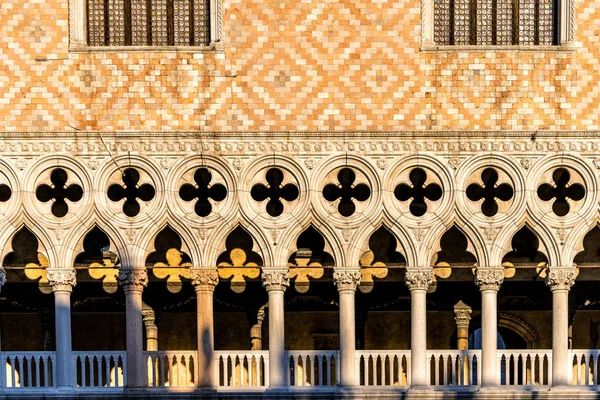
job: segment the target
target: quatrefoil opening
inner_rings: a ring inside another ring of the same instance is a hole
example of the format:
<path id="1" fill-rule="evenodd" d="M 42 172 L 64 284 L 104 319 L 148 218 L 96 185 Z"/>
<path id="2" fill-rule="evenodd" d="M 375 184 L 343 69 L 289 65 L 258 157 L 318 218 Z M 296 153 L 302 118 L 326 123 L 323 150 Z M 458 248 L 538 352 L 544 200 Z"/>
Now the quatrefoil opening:
<path id="1" fill-rule="evenodd" d="M 394 193 L 395 197 L 400 201 L 404 201 L 411 200 L 409 207 L 411 214 L 417 217 L 421 217 L 426 213 L 428 208 L 426 200 L 437 201 L 442 197 L 442 189 L 439 184 L 433 183 L 426 184 L 427 180 L 427 172 L 421 168 L 414 168 L 409 175 L 410 184 L 403 183 L 396 186 Z"/>
<path id="2" fill-rule="evenodd" d="M 180 198 L 185 201 L 191 201 L 195 199 L 196 201 L 194 208 L 195 213 L 201 217 L 206 217 L 210 215 L 213 207 L 210 200 L 217 202 L 223 201 L 227 195 L 227 190 L 225 186 L 219 183 L 211 185 L 212 175 L 210 171 L 206 168 L 199 168 L 194 174 L 195 185 L 189 184 L 185 184 L 180 187 L 179 194 Z"/>
<path id="3" fill-rule="evenodd" d="M 109 199 L 114 202 L 125 200 L 122 207 L 123 213 L 129 217 L 134 217 L 140 213 L 140 204 L 138 200 L 146 202 L 151 201 L 155 195 L 155 190 L 153 186 L 147 183 L 138 186 L 140 179 L 140 173 L 134 168 L 128 168 L 123 171 L 122 178 L 123 185 L 113 184 L 108 188 L 107 194 Z"/>
<path id="4" fill-rule="evenodd" d="M 183 287 L 182 279 L 190 279 L 190 267 L 192 267 L 191 259 L 182 249 L 183 243 L 179 235 L 168 226 L 156 236 L 154 243 L 155 251 L 149 254 L 146 260 L 146 265 L 151 268 L 153 275 L 159 279 L 167 279 L 166 285 L 169 292 L 174 293 L 179 293 Z"/>
<path id="5" fill-rule="evenodd" d="M 333 202 L 339 199 L 338 208 L 339 214 L 345 217 L 348 217 L 354 214 L 356 207 L 354 200 L 362 202 L 368 200 L 371 194 L 371 191 L 368 185 L 362 183 L 355 185 L 356 175 L 352 169 L 348 168 L 343 168 L 337 173 L 338 184 L 329 184 L 324 187 L 322 191 L 324 198 L 328 201 Z"/>
<path id="6" fill-rule="evenodd" d="M 311 280 L 317 280 L 323 278 L 326 268 L 334 265 L 334 260 L 330 253 L 326 249 L 326 243 L 324 237 L 316 230 L 311 226 L 299 236 L 296 242 L 297 249 L 288 259 L 289 274 L 290 278 L 293 282 L 295 290 L 299 293 L 306 293 L 310 288 L 310 284 Z"/>
<path id="7" fill-rule="evenodd" d="M 267 185 L 260 183 L 254 185 L 251 190 L 251 197 L 258 202 L 262 202 L 268 199 L 266 206 L 266 210 L 269 215 L 273 217 L 278 217 L 284 212 L 284 204 L 281 200 L 289 202 L 296 200 L 299 196 L 299 189 L 295 184 L 291 183 L 283 185 L 284 175 L 282 171 L 278 168 L 270 168 L 267 172 L 265 177 L 267 182 Z"/>
<path id="8" fill-rule="evenodd" d="M 83 198 L 83 188 L 78 184 L 74 183 L 67 186 L 66 184 L 68 180 L 68 174 L 63 168 L 57 168 L 52 171 L 50 178 L 51 184 L 41 184 L 36 190 L 36 198 L 40 201 L 45 203 L 52 200 L 51 212 L 55 217 L 60 218 L 64 217 L 68 213 L 69 207 L 66 200 L 72 202 L 77 202 Z"/>
<path id="9" fill-rule="evenodd" d="M 497 184 L 499 179 L 498 172 L 493 168 L 485 168 L 481 174 L 481 178 L 483 185 L 476 183 L 470 184 L 465 191 L 468 199 L 475 202 L 482 200 L 481 207 L 481 211 L 486 217 L 491 217 L 497 214 L 499 208 L 497 200 L 505 202 L 511 200 L 513 197 L 513 189 L 508 183 Z"/>
<path id="10" fill-rule="evenodd" d="M 14 236 L 11 242 L 12 251 L 5 256 L 2 263 L 6 270 L 7 280 L 14 280 L 23 281 L 26 279 L 37 281 L 38 287 L 41 292 L 45 294 L 51 293 L 52 289 L 48 283 L 47 274 L 47 269 L 49 262 L 46 256 L 39 251 L 40 245 L 36 236 L 27 228 L 23 226 Z"/>
<path id="11" fill-rule="evenodd" d="M 238 227 L 228 235 L 225 245 L 225 251 L 221 253 L 217 260 L 218 274 L 220 279 L 230 280 L 230 287 L 232 291 L 239 294 L 245 291 L 247 279 L 257 279 L 260 275 L 261 267 L 263 263 L 261 256 L 252 250 L 254 242 L 251 236 L 242 228 Z"/>
<path id="12" fill-rule="evenodd" d="M 110 241 L 107 235 L 97 227 L 94 227 L 84 238 L 82 243 L 83 251 L 76 256 L 75 263 L 76 269 L 85 268 L 92 279 L 97 280 L 101 280 L 103 290 L 110 294 L 115 293 L 118 289 L 118 283 L 117 279 L 120 263 L 116 254 L 110 251 Z"/>
<path id="13" fill-rule="evenodd" d="M 553 199 L 552 209 L 555 214 L 560 217 L 566 216 L 569 212 L 571 207 L 568 200 L 579 201 L 585 197 L 585 189 L 582 184 L 576 183 L 570 184 L 571 178 L 569 171 L 565 168 L 558 168 L 552 173 L 553 184 L 544 183 L 538 187 L 537 192 L 538 197 L 543 201 L 549 201 Z"/>

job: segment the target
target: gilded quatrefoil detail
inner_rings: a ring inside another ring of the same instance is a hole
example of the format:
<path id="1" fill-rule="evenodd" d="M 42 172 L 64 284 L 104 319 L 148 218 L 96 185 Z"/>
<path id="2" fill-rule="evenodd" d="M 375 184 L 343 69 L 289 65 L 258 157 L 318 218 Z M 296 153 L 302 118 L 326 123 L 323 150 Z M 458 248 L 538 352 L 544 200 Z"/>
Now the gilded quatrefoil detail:
<path id="1" fill-rule="evenodd" d="M 421 168 L 414 168 L 409 175 L 410 184 L 401 183 L 395 187 L 394 194 L 399 201 L 406 201 L 411 199 L 409 210 L 411 214 L 417 217 L 423 216 L 427 211 L 427 204 L 425 200 L 438 201 L 442 196 L 442 188 L 436 183 L 425 184 L 427 180 L 427 173 Z"/>
<path id="2" fill-rule="evenodd" d="M 152 269 L 153 273 L 157 278 L 162 279 L 167 278 L 167 289 L 172 293 L 177 293 L 181 291 L 182 285 L 182 278 L 186 279 L 190 278 L 190 268 L 193 265 L 189 262 L 182 262 L 183 260 L 182 255 L 180 250 L 175 248 L 171 248 L 166 251 L 166 259 L 167 263 L 159 262 L 155 263 Z"/>
<path id="3" fill-rule="evenodd" d="M 299 195 L 299 189 L 295 184 L 291 183 L 284 185 L 282 185 L 284 178 L 283 172 L 277 168 L 272 168 L 267 171 L 266 176 L 267 185 L 260 183 L 254 185 L 251 190 L 251 196 L 255 201 L 260 202 L 267 200 L 266 210 L 269 215 L 273 217 L 280 216 L 284 210 L 284 205 L 281 200 L 282 199 L 290 202 L 296 200 Z"/>
<path id="4" fill-rule="evenodd" d="M 31 280 L 37 280 L 39 289 L 42 293 L 47 294 L 51 293 L 52 289 L 48 282 L 47 273 L 47 268 L 49 265 L 48 259 L 41 253 L 37 253 L 38 263 L 29 263 L 25 265 L 24 273 L 27 278 Z"/>
<path id="5" fill-rule="evenodd" d="M 88 272 L 91 278 L 98 280 L 102 279 L 102 286 L 104 291 L 111 294 L 116 292 L 118 288 L 118 282 L 117 278 L 119 270 L 117 269 L 118 261 L 114 262 L 109 258 L 103 258 L 102 263 L 96 262 L 91 263 L 88 268 Z"/>
<path id="6" fill-rule="evenodd" d="M 498 213 L 498 205 L 497 200 L 506 202 L 513 198 L 513 189 L 508 183 L 497 184 L 499 177 L 497 171 L 492 168 L 485 168 L 481 174 L 481 178 L 483 185 L 476 183 L 471 184 L 467 187 L 466 192 L 467 198 L 472 201 L 477 201 L 484 200 L 481 205 L 481 210 L 484 215 L 490 218 Z"/>
<path id="7" fill-rule="evenodd" d="M 375 282 L 373 278 L 384 279 L 388 274 L 388 268 L 385 263 L 380 261 L 374 262 L 375 258 L 375 253 L 371 250 L 369 250 L 361 257 L 359 265 L 361 265 L 361 279 L 359 287 L 359 290 L 364 293 L 368 293 L 372 291 Z"/>
<path id="8" fill-rule="evenodd" d="M 67 172 L 61 168 L 57 168 L 52 171 L 50 178 L 51 184 L 41 184 L 36 190 L 36 197 L 39 201 L 44 202 L 52 201 L 51 211 L 54 216 L 58 218 L 64 217 L 68 212 L 68 205 L 66 201 L 77 202 L 83 197 L 83 188 L 77 184 L 66 185 L 68 178 Z"/>
<path id="9" fill-rule="evenodd" d="M 355 213 L 356 207 L 354 200 L 362 202 L 366 201 L 370 196 L 371 192 L 370 188 L 365 184 L 360 184 L 354 185 L 356 178 L 355 172 L 349 168 L 342 168 L 338 173 L 337 177 L 339 184 L 329 184 L 324 187 L 322 193 L 326 200 L 332 202 L 339 199 L 338 211 L 343 217 L 348 217 Z"/>
<path id="10" fill-rule="evenodd" d="M 294 288 L 299 293 L 307 293 L 310 287 L 310 279 L 319 279 L 323 277 L 324 273 L 324 269 L 321 263 L 314 261 L 310 263 L 311 255 L 304 256 L 298 254 L 295 258 L 296 265 L 289 263 L 289 275 L 290 279 L 294 279 Z"/>
<path id="11" fill-rule="evenodd" d="M 122 208 L 125 215 L 129 217 L 134 217 L 140 213 L 140 206 L 138 200 L 146 202 L 151 201 L 155 195 L 155 190 L 153 186 L 149 184 L 138 185 L 140 178 L 139 172 L 133 168 L 126 168 L 122 175 L 122 185 L 116 184 L 112 184 L 108 189 L 107 195 L 111 201 L 116 202 L 126 199 Z"/>
<path id="12" fill-rule="evenodd" d="M 548 201 L 555 199 L 552 206 L 552 209 L 555 214 L 560 217 L 567 215 L 569 213 L 570 207 L 568 200 L 569 199 L 576 201 L 582 200 L 585 195 L 585 189 L 580 183 L 569 184 L 571 177 L 569 171 L 564 168 L 558 168 L 553 173 L 552 178 L 554 182 L 553 185 L 545 183 L 539 186 L 537 190 L 538 197 L 544 201 Z"/>
<path id="13" fill-rule="evenodd" d="M 212 210 L 212 205 L 209 199 L 218 202 L 224 200 L 227 195 L 227 190 L 225 186 L 219 183 L 212 185 L 210 184 L 212 180 L 212 173 L 206 168 L 199 168 L 194 174 L 195 185 L 189 184 L 182 185 L 179 191 L 180 198 L 185 201 L 191 201 L 196 199 L 194 210 L 197 215 L 203 217 L 209 216 Z"/>
<path id="14" fill-rule="evenodd" d="M 246 279 L 255 279 L 259 277 L 260 273 L 260 267 L 254 262 L 247 262 L 247 254 L 242 248 L 235 248 L 230 251 L 229 256 L 231 263 L 225 262 L 218 263 L 218 274 L 221 279 L 231 279 L 230 284 L 231 290 L 236 293 L 241 293 L 245 290 L 246 284 Z"/>

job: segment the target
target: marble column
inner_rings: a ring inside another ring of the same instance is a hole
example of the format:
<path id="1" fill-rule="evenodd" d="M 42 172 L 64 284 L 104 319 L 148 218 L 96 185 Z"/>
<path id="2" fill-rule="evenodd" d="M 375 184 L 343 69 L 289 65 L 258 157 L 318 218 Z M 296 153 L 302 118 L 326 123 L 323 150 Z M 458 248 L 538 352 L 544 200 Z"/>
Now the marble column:
<path id="1" fill-rule="evenodd" d="M 571 286 L 575 283 L 576 271 L 575 267 L 550 267 L 547 273 L 545 281 L 552 292 L 553 311 L 552 318 L 552 388 L 559 388 L 569 385 L 569 368 L 571 368 L 568 355 L 569 344 L 568 321 L 569 312 L 568 307 L 568 297 Z"/>
<path id="2" fill-rule="evenodd" d="M 360 268 L 343 268 L 334 271 L 333 278 L 334 282 L 337 287 L 339 295 L 339 333 L 340 355 L 340 386 L 353 386 L 357 385 L 355 349 L 356 345 L 355 318 L 355 293 L 361 278 Z"/>
<path id="3" fill-rule="evenodd" d="M 214 290 L 218 282 L 218 272 L 214 269 L 192 268 L 190 271 L 190 278 L 196 292 L 197 302 L 197 334 L 198 364 L 197 368 L 198 374 L 198 387 L 205 388 L 211 388 L 215 387 L 214 366 L 214 327 L 213 296 Z"/>
<path id="4" fill-rule="evenodd" d="M 48 282 L 54 294 L 55 304 L 55 332 L 56 366 L 56 384 L 58 388 L 70 388 L 75 386 L 75 380 L 76 376 L 75 365 L 72 354 L 71 305 L 71 301 L 70 297 L 73 288 L 76 284 L 76 273 L 74 269 L 70 268 L 61 269 L 47 268 L 47 275 Z"/>
<path id="5" fill-rule="evenodd" d="M 482 367 L 481 388 L 493 388 L 498 385 L 497 354 L 497 294 L 504 279 L 504 271 L 503 267 L 495 268 L 486 267 L 488 268 L 478 268 L 475 275 L 475 282 L 479 287 L 482 297 L 482 358 L 481 363 Z"/>
<path id="6" fill-rule="evenodd" d="M 288 381 L 288 363 L 285 356 L 285 340 L 284 317 L 284 294 L 287 287 L 289 287 L 289 274 L 287 270 L 262 270 L 262 277 L 263 287 L 267 290 L 269 302 L 268 308 L 269 324 L 269 357 L 270 369 L 269 374 L 270 388 L 276 388 L 286 386 Z"/>
<path id="7" fill-rule="evenodd" d="M 456 324 L 457 328 L 457 350 L 468 350 L 469 327 L 472 311 L 471 307 L 460 300 L 454 307 L 454 311 Z"/>
<path id="8" fill-rule="evenodd" d="M 148 283 L 148 277 L 146 268 L 134 268 L 132 269 L 124 268 L 119 270 L 118 281 L 125 291 L 126 313 L 126 340 L 127 374 L 127 388 L 141 388 L 147 386 L 146 365 L 144 357 L 143 325 L 142 304 L 142 293 L 144 288 Z"/>
<path id="9" fill-rule="evenodd" d="M 87 11 L 86 0 L 69 0 L 69 6 L 70 44 L 73 46 L 87 46 Z"/>
<path id="10" fill-rule="evenodd" d="M 411 295 L 411 388 L 416 389 L 422 389 L 429 386 L 429 378 L 427 375 L 427 333 L 426 322 L 427 318 L 426 299 L 427 291 L 432 283 L 433 273 L 431 268 L 418 268 L 414 269 L 407 269 L 405 279 Z"/>
<path id="11" fill-rule="evenodd" d="M 156 319 L 154 310 L 145 304 L 144 303 L 142 310 L 142 314 L 143 322 L 145 327 L 146 339 L 146 351 L 158 351 L 158 328 L 155 322 L 155 318 Z"/>

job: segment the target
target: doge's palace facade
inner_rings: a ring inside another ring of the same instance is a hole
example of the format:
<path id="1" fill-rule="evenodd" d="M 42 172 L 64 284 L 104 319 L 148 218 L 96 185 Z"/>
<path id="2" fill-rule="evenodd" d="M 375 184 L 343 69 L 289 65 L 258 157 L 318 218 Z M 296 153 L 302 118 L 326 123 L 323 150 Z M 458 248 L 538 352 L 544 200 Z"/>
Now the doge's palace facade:
<path id="1" fill-rule="evenodd" d="M 175 396 L 341 397 L 466 396 L 560 398 L 567 392 L 593 397 L 600 391 L 600 297 L 596 288 L 600 275 L 599 181 L 600 177 L 600 0 L 523 0 L 471 1 L 455 0 L 250 2 L 243 0 L 7 0 L 0 5 L 0 115 L 3 122 L 0 140 L 0 396 Z"/>

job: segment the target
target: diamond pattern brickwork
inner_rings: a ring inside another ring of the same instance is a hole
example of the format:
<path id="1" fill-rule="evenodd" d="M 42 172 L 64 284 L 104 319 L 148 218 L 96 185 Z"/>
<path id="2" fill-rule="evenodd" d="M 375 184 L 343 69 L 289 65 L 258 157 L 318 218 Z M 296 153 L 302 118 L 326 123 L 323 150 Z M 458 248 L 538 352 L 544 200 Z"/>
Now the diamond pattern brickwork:
<path id="1" fill-rule="evenodd" d="M 333 0 L 294 2 L 255 2 L 235 0 L 225 1 L 223 52 L 116 52 L 68 53 L 68 12 L 66 0 L 9 0 L 1 2 L 0 47 L 0 113 L 5 131 L 17 131 L 108 130 L 162 130 L 195 129 L 207 131 L 268 131 L 429 130 L 487 130 L 599 129 L 600 125 L 600 33 L 600 0 L 577 2 L 576 17 L 578 46 L 576 52 L 468 51 L 420 52 L 420 0 Z M 166 41 L 166 27 L 151 31 L 153 36 L 162 31 Z"/>

